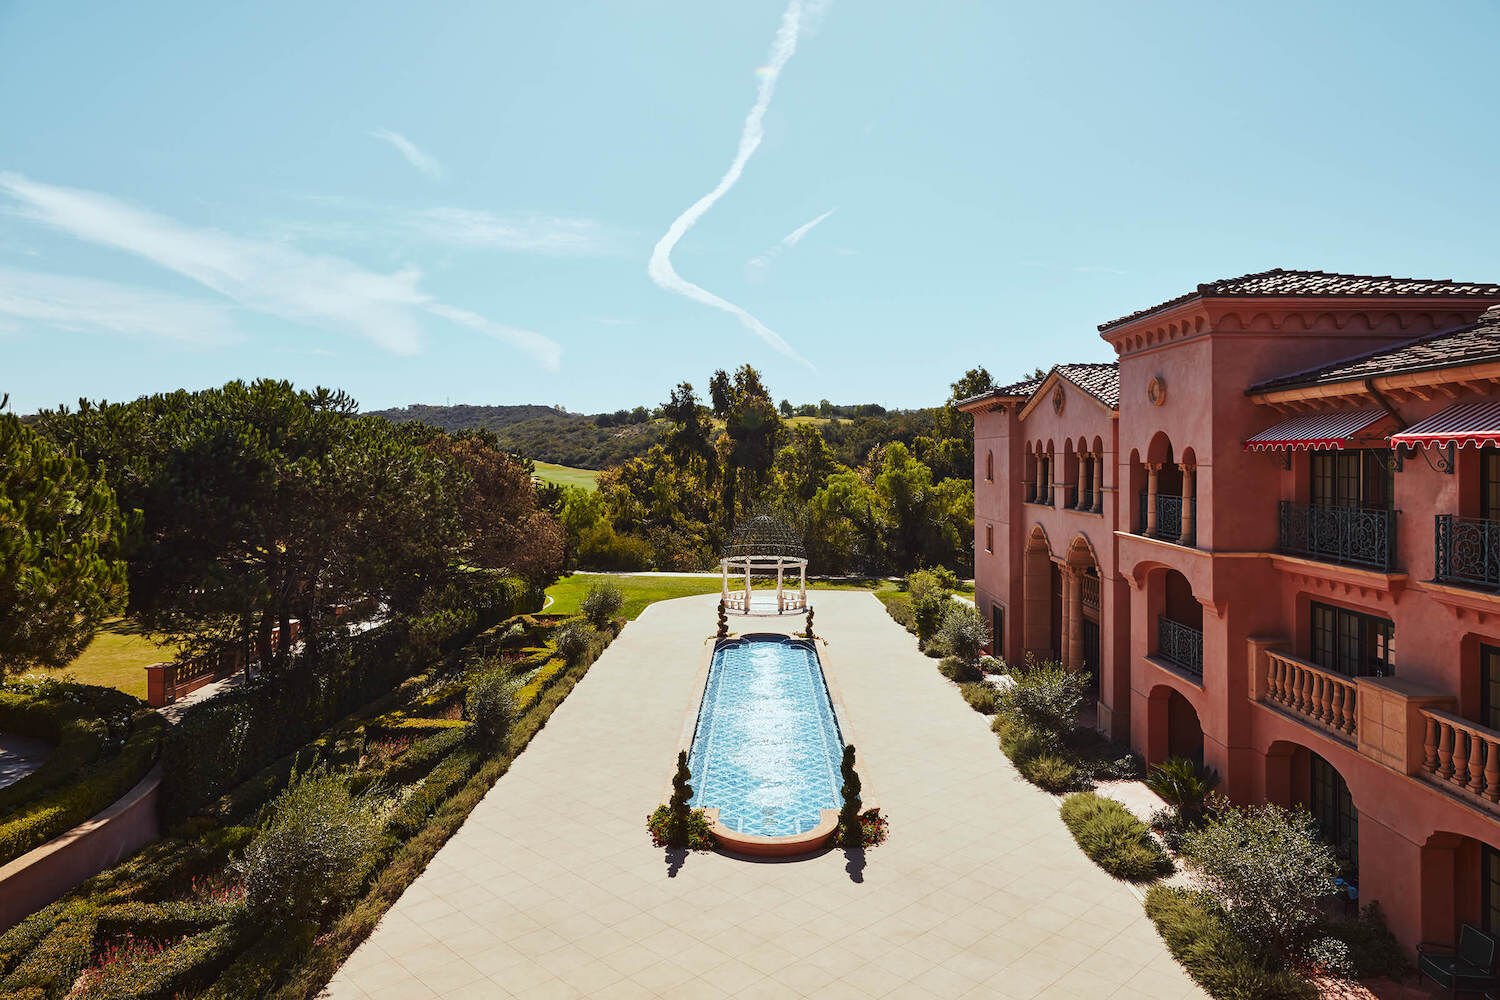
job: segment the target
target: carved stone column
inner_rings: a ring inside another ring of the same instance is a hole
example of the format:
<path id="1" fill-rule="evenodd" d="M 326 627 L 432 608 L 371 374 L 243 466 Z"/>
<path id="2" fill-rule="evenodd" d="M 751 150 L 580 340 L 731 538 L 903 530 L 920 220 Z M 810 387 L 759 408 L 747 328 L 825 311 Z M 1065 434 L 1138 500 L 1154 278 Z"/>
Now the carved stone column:
<path id="1" fill-rule="evenodd" d="M 1195 541 L 1196 518 L 1196 466 L 1183 463 L 1180 467 L 1183 476 L 1182 499 L 1181 532 L 1178 543 L 1185 546 L 1191 546 Z"/>
<path id="2" fill-rule="evenodd" d="M 1073 603 L 1073 591 L 1075 584 L 1075 576 L 1072 567 L 1064 563 L 1058 566 L 1062 590 L 1061 609 L 1061 620 L 1058 634 L 1060 648 L 1055 650 L 1055 654 L 1062 662 L 1064 666 L 1073 666 L 1070 659 Z"/>
<path id="3" fill-rule="evenodd" d="M 1161 467 L 1159 463 L 1146 465 L 1148 475 L 1145 534 L 1149 537 L 1156 537 L 1158 480 Z"/>
<path id="4" fill-rule="evenodd" d="M 1066 665 L 1072 669 L 1079 669 L 1083 666 L 1082 609 L 1082 583 L 1080 571 L 1070 566 L 1065 568 L 1065 598 L 1067 630 L 1064 638 Z"/>

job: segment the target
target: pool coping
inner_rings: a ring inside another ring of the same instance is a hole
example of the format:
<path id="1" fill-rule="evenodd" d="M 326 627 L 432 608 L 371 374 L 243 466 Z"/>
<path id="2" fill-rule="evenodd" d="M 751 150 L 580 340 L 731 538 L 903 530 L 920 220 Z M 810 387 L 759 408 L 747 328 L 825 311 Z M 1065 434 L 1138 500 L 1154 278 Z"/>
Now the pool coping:
<path id="1" fill-rule="evenodd" d="M 721 644 L 746 640 L 761 639 L 785 640 L 810 645 L 815 653 L 841 740 L 845 746 L 858 746 L 841 691 L 828 668 L 828 641 L 820 636 L 812 639 L 791 633 L 756 631 L 732 634 L 722 639 L 712 635 L 706 639 L 707 650 L 696 673 L 689 705 L 678 741 L 678 750 L 691 756 L 692 744 L 713 659 Z M 837 827 L 839 809 L 821 809 L 819 823 L 805 833 L 780 837 L 746 834 L 731 830 L 719 822 L 717 807 L 704 807 L 712 833 L 722 849 L 731 853 L 754 857 L 785 858 L 811 854 L 829 847 Z M 877 808 L 868 780 L 861 767 L 861 810 Z M 662 802 L 670 800 L 671 784 L 668 780 Z"/>

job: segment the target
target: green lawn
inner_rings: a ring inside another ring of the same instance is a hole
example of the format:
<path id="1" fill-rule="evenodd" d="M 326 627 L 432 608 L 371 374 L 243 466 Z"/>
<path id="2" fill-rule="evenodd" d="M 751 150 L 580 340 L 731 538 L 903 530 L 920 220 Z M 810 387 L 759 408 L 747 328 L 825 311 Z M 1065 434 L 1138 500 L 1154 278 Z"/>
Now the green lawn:
<path id="1" fill-rule="evenodd" d="M 721 584 L 719 579 L 704 577 L 640 576 L 621 576 L 590 574 L 576 574 L 560 580 L 546 591 L 554 600 L 545 610 L 549 613 L 573 614 L 578 612 L 580 603 L 590 587 L 599 582 L 610 582 L 618 586 L 624 595 L 625 601 L 621 614 L 629 620 L 634 620 L 650 604 L 663 600 L 719 592 Z"/>
<path id="2" fill-rule="evenodd" d="M 599 470 L 582 469 L 537 461 L 533 463 L 536 475 L 543 480 L 559 485 L 577 487 L 589 491 L 597 490 L 597 480 L 600 474 Z"/>
<path id="3" fill-rule="evenodd" d="M 641 576 L 594 574 L 576 574 L 561 579 L 546 591 L 554 600 L 546 609 L 547 613 L 573 614 L 578 612 L 580 603 L 590 587 L 598 582 L 611 582 L 620 588 L 625 598 L 622 614 L 632 621 L 649 605 L 658 601 L 719 592 L 722 583 L 718 577 Z M 812 580 L 807 583 L 810 590 L 895 589 L 895 583 L 882 581 L 826 581 Z M 773 581 L 757 580 L 757 587 L 773 586 Z"/>
<path id="4" fill-rule="evenodd" d="M 146 679 L 145 666 L 170 659 L 174 653 L 174 648 L 137 629 L 129 619 L 115 619 L 105 623 L 82 654 L 64 669 L 64 673 L 81 683 L 110 687 L 141 698 L 146 697 Z"/>

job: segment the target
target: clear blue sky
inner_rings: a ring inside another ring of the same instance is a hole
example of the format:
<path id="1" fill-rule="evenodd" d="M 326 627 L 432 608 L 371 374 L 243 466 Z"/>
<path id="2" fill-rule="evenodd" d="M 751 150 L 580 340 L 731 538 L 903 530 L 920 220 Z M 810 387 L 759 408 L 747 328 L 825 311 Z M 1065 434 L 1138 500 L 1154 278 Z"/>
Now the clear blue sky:
<path id="1" fill-rule="evenodd" d="M 661 401 L 673 383 L 750 361 L 780 398 L 930 405 L 964 369 L 982 362 L 1000 379 L 1057 360 L 1108 359 L 1095 325 L 1213 278 L 1278 266 L 1500 280 L 1500 108 L 1493 65 L 1500 10 L 1495 4 L 930 3 L 836 0 L 806 11 L 788 35 L 786 0 L 509 3 L 24 4 L 0 2 L 0 385 L 20 412 L 85 396 L 114 398 L 264 375 L 346 388 L 370 408 L 414 402 L 557 403 L 586 412 Z M 765 96 L 763 139 L 719 197 L 684 222 L 654 269 L 653 247 L 732 167 L 751 109 Z"/>

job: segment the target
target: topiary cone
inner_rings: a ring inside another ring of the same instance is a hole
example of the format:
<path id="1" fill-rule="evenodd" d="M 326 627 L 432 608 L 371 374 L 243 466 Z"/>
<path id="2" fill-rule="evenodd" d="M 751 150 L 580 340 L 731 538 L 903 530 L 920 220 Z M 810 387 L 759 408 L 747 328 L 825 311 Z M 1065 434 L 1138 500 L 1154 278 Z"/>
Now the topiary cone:
<path id="1" fill-rule="evenodd" d="M 679 751 L 676 771 L 673 780 L 673 790 L 669 805 L 669 839 L 672 846 L 685 846 L 688 838 L 688 833 L 690 809 L 689 805 L 693 792 L 690 782 L 690 772 L 685 751 Z"/>
<path id="2" fill-rule="evenodd" d="M 845 745 L 841 765 L 842 780 L 842 805 L 839 816 L 838 828 L 841 845 L 845 847 L 863 847 L 863 832 L 859 817 L 862 803 L 860 797 L 861 783 L 855 767 L 855 748 L 851 745 Z"/>

